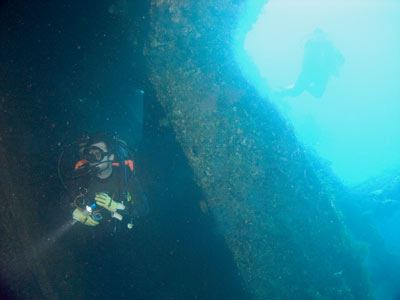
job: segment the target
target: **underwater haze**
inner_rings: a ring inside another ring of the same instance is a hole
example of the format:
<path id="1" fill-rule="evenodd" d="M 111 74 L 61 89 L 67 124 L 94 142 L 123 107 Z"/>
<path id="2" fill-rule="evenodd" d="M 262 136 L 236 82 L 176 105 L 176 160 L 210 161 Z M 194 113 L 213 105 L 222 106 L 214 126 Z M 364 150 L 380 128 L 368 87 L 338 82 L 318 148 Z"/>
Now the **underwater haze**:
<path id="1" fill-rule="evenodd" d="M 314 150 L 321 158 L 325 159 L 343 183 L 353 186 L 392 170 L 400 164 L 400 26 L 400 2 L 388 0 L 383 1 L 335 0 L 324 1 L 312 0 L 271 0 L 264 4 L 259 1 L 253 1 L 253 7 L 262 7 L 261 11 L 249 13 L 244 22 L 250 30 L 237 51 L 239 61 L 244 72 L 257 86 L 260 92 L 276 105 L 294 128 L 297 136 L 304 145 Z"/>
<path id="2" fill-rule="evenodd" d="M 0 299 L 117 299 L 342 300 L 400 300 L 400 183 L 400 121 L 400 34 L 400 1 L 260 0 L 155 0 L 147 1 L 125 0 L 53 1 L 9 0 L 0 3 L 0 71 Z M 120 211 L 123 203 L 139 207 L 143 198 L 148 199 L 149 213 L 131 215 L 126 209 L 117 220 L 111 205 Z M 116 195 L 105 209 L 93 206 L 102 204 L 90 189 L 93 181 L 99 186 L 99 192 Z M 115 162 L 114 183 L 102 177 L 98 165 Z M 135 194 L 128 191 L 128 167 L 135 172 Z M 112 147 L 98 147 L 92 142 L 98 138 L 113 141 Z M 80 211 L 94 219 L 76 218 Z"/>

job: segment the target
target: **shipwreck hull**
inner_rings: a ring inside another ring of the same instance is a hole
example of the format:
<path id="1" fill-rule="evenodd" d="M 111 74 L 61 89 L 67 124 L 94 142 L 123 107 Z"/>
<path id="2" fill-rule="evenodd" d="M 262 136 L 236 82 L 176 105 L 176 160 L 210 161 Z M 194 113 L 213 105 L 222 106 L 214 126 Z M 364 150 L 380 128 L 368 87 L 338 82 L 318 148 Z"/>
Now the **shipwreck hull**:
<path id="1" fill-rule="evenodd" d="M 363 272 L 358 254 L 354 250 L 336 211 L 330 196 L 315 174 L 305 152 L 296 139 L 292 131 L 276 110 L 266 99 L 262 99 L 242 75 L 234 59 L 232 43 L 244 4 L 236 1 L 159 1 L 152 1 L 149 39 L 144 49 L 151 83 L 181 146 L 194 172 L 196 181 L 206 195 L 206 203 L 200 203 L 201 209 L 215 218 L 218 231 L 223 235 L 248 290 L 257 299 L 371 299 L 371 295 L 368 282 Z"/>

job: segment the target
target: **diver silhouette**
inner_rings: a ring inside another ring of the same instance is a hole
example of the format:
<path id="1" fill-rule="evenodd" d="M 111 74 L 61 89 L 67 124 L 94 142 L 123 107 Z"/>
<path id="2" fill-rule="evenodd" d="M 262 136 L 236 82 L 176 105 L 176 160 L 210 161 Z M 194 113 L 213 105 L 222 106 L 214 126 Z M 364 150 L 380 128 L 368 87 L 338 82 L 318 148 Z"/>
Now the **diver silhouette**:
<path id="1" fill-rule="evenodd" d="M 304 54 L 301 71 L 295 83 L 282 91 L 278 92 L 278 96 L 283 97 L 287 96 L 296 97 L 306 91 L 316 98 L 322 98 L 329 80 L 332 76 L 339 77 L 339 69 L 344 63 L 344 57 L 340 52 L 326 37 L 325 32 L 317 27 L 311 35 L 310 39 L 305 43 Z"/>

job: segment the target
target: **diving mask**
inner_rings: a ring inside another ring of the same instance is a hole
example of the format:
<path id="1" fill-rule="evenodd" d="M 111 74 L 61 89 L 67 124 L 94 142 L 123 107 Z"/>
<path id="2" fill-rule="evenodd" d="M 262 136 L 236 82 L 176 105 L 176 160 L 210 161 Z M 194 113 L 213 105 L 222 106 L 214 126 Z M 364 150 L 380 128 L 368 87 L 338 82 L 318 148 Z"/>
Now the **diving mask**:
<path id="1" fill-rule="evenodd" d="M 90 147 L 85 149 L 83 153 L 83 156 L 88 162 L 93 164 L 101 161 L 105 158 L 103 157 L 109 154 L 109 153 L 104 151 L 100 148 L 96 146 L 90 146 Z"/>

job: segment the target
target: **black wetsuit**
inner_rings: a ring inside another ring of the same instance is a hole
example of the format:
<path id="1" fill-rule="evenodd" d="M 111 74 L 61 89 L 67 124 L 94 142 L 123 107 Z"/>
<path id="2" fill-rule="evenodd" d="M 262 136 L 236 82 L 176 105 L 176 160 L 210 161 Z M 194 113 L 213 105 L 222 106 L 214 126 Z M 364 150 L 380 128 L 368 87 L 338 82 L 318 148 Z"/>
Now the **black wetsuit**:
<path id="1" fill-rule="evenodd" d="M 125 210 L 117 210 L 117 212 L 123 216 L 123 222 L 125 221 L 130 222 L 134 218 L 146 216 L 149 210 L 147 199 L 138 180 L 129 167 L 125 167 L 126 175 L 125 177 L 124 167 L 120 166 L 114 166 L 111 175 L 107 178 L 101 179 L 95 175 L 93 175 L 81 178 L 74 184 L 74 197 L 83 193 L 85 200 L 85 204 L 90 205 L 95 203 L 95 197 L 96 193 L 107 193 L 113 200 L 125 205 Z M 98 211 L 104 219 L 110 219 L 112 213 L 97 204 L 94 211 Z M 82 201 L 79 199 L 76 203 L 80 205 Z"/>
<path id="2" fill-rule="evenodd" d="M 329 79 L 333 76 L 339 77 L 339 68 L 344 64 L 344 57 L 336 47 L 328 40 L 324 37 L 318 36 L 320 37 L 314 37 L 307 41 L 304 52 L 304 56 L 302 64 L 302 69 L 293 87 L 286 90 L 281 94 L 284 95 L 296 97 L 306 91 L 308 91 L 313 96 L 318 99 L 322 97 L 326 89 Z"/>

